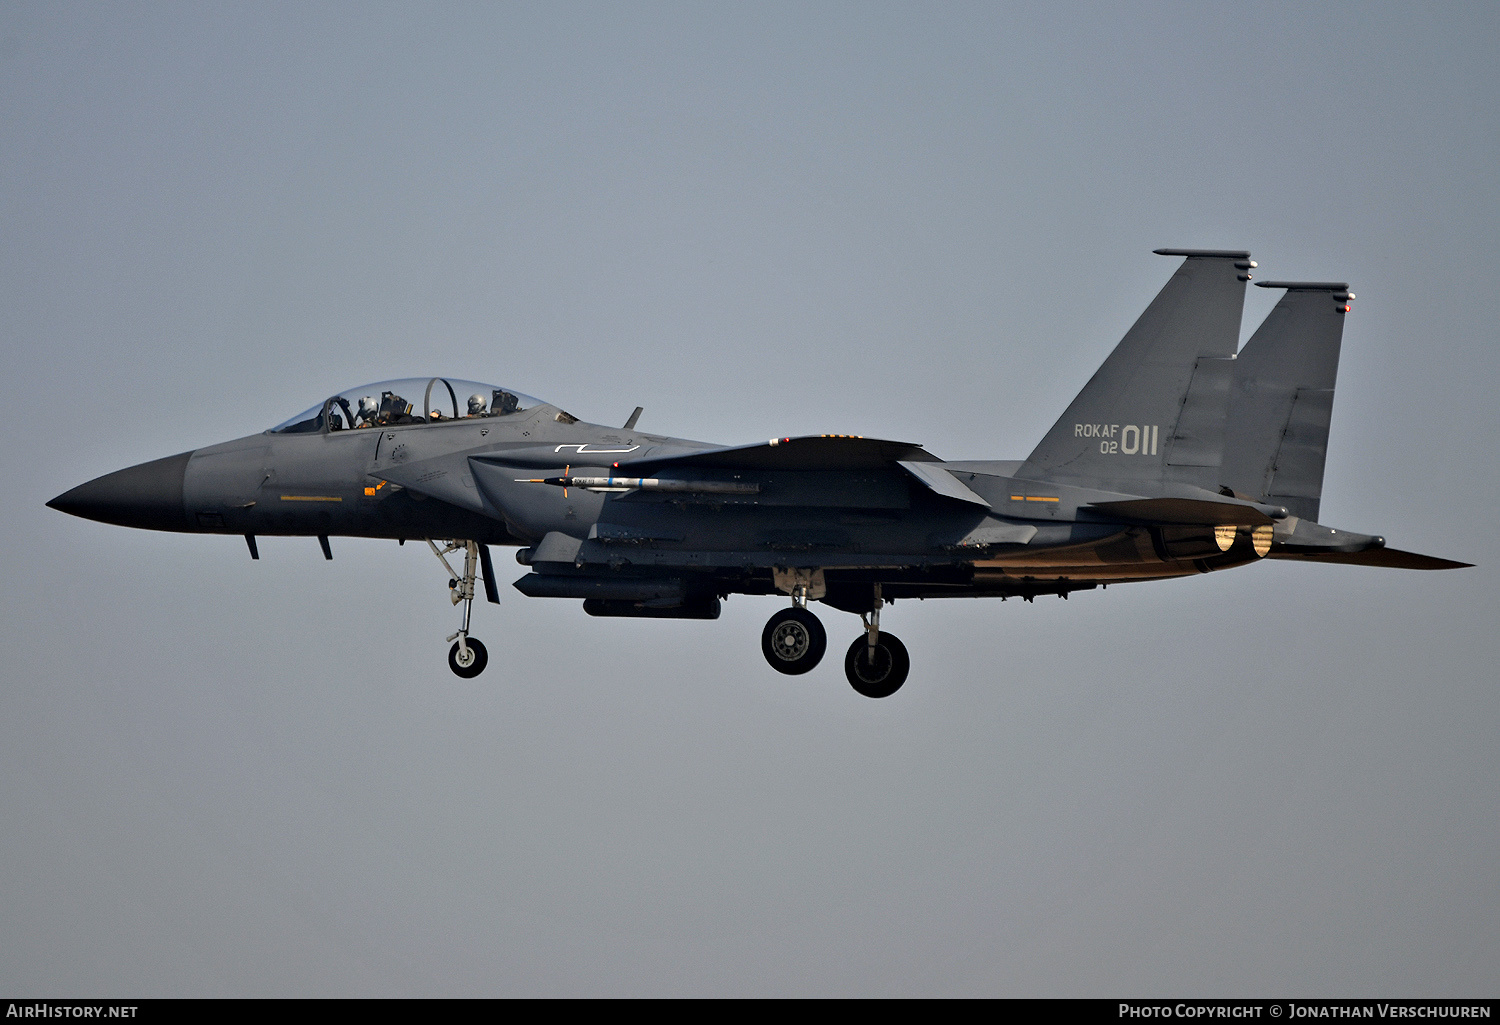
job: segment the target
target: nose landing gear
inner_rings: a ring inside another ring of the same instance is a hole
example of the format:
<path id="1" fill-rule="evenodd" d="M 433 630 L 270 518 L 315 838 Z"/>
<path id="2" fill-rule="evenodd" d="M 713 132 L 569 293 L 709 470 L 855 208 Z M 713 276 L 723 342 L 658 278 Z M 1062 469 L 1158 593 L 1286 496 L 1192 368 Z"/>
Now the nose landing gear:
<path id="1" fill-rule="evenodd" d="M 449 574 L 450 599 L 453 605 L 463 604 L 462 622 L 459 630 L 446 639 L 453 643 L 448 656 L 449 667 L 459 678 L 470 679 L 476 677 L 486 668 L 488 659 L 487 649 L 481 642 L 469 636 L 472 607 L 475 594 L 476 569 L 480 563 L 484 564 L 487 595 L 491 601 L 497 601 L 487 553 L 477 542 L 455 540 L 446 542 L 441 549 L 430 538 L 426 542 Z M 445 556 L 461 549 L 465 552 L 463 574 L 455 574 Z"/>

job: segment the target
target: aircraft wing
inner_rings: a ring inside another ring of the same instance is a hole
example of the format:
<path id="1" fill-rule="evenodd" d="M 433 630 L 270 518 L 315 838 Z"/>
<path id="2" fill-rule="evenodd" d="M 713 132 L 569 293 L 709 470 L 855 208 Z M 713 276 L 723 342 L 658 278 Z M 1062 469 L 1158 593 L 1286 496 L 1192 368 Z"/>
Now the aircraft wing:
<path id="1" fill-rule="evenodd" d="M 619 461 L 619 473 L 675 473 L 680 470 L 709 470 L 772 473 L 823 471 L 835 474 L 822 489 L 832 488 L 843 496 L 842 503 L 855 506 L 888 504 L 858 496 L 861 489 L 852 481 L 839 477 L 839 471 L 901 470 L 936 494 L 989 509 L 991 503 L 965 486 L 943 468 L 943 462 L 917 444 L 843 435 L 818 435 L 775 439 L 763 443 L 630 461 Z M 839 504 L 824 496 L 802 495 L 802 500 L 761 499 L 762 504 Z"/>
<path id="2" fill-rule="evenodd" d="M 900 462 L 938 462 L 937 457 L 915 444 L 846 435 L 814 435 L 773 439 L 756 444 L 719 448 L 682 454 L 620 460 L 617 465 L 621 471 L 630 470 L 632 474 L 669 467 L 685 467 L 736 470 L 849 470 L 885 468 Z"/>
<path id="3" fill-rule="evenodd" d="M 533 466 L 552 468 L 566 464 L 607 467 L 611 476 L 661 478 L 680 485 L 683 478 L 719 483 L 744 475 L 760 478 L 764 484 L 749 495 L 713 494 L 714 501 L 772 506 L 906 508 L 907 490 L 896 479 L 910 475 L 938 493 L 987 506 L 948 474 L 930 470 L 941 465 L 933 455 L 914 444 L 848 436 L 814 436 L 774 439 L 759 444 L 730 447 L 700 447 L 633 459 L 617 446 L 594 444 L 534 445 L 496 451 L 460 451 L 379 468 L 372 472 L 372 486 L 377 478 L 476 512 L 496 517 L 499 503 L 492 490 L 528 473 L 523 468 Z M 670 490 L 681 501 L 692 489 L 678 486 Z M 656 492 L 646 491 L 631 495 L 631 500 L 649 499 Z"/>

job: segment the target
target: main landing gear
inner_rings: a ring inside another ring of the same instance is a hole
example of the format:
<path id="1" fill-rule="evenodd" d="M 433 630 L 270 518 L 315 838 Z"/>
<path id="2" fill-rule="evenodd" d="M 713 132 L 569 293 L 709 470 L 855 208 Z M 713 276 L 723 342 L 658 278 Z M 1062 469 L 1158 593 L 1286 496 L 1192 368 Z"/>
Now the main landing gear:
<path id="1" fill-rule="evenodd" d="M 465 679 L 477 677 L 487 667 L 488 655 L 486 647 L 479 641 L 469 636 L 472 607 L 475 594 L 476 569 L 481 559 L 480 547 L 476 542 L 455 540 L 444 543 L 442 549 L 429 538 L 427 543 L 449 574 L 450 599 L 453 605 L 463 604 L 462 622 L 460 630 L 446 639 L 454 642 L 448 654 L 449 665 L 454 674 Z M 459 550 L 464 550 L 464 566 L 462 574 L 455 574 L 445 556 Z"/>
<path id="2" fill-rule="evenodd" d="M 904 644 L 892 634 L 882 632 L 879 627 L 880 610 L 884 602 L 879 583 L 874 585 L 872 611 L 860 614 L 866 631 L 851 644 L 844 659 L 846 676 L 857 693 L 870 698 L 889 697 L 900 688 L 909 674 L 910 660 Z M 800 675 L 813 669 L 825 654 L 827 643 L 826 633 L 820 621 L 806 606 L 807 588 L 799 586 L 792 591 L 793 607 L 781 610 L 770 618 L 762 634 L 762 652 L 772 668 L 786 675 Z"/>
<path id="3" fill-rule="evenodd" d="M 903 684 L 909 673 L 910 659 L 904 644 L 893 634 L 881 632 L 879 625 L 881 607 L 884 603 L 880 583 L 875 583 L 873 590 L 873 606 L 871 612 L 860 614 L 865 627 L 865 636 L 856 639 L 848 649 L 845 659 L 846 677 L 857 693 L 870 698 L 883 698 L 894 694 Z"/>

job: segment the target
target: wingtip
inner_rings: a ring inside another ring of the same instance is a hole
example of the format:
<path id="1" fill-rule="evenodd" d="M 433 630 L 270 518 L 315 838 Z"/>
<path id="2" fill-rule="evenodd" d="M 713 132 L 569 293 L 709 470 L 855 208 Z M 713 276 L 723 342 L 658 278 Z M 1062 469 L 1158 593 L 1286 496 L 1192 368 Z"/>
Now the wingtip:
<path id="1" fill-rule="evenodd" d="M 1155 255 L 1172 256 L 1218 258 L 1244 260 L 1250 260 L 1250 251 L 1232 250 L 1192 249 L 1164 247 L 1152 251 Z"/>
<path id="2" fill-rule="evenodd" d="M 1304 282 L 1292 281 L 1259 281 L 1255 283 L 1257 287 L 1268 288 L 1277 288 L 1295 291 L 1314 291 L 1347 292 L 1349 288 L 1348 282 L 1320 282 L 1308 281 Z"/>

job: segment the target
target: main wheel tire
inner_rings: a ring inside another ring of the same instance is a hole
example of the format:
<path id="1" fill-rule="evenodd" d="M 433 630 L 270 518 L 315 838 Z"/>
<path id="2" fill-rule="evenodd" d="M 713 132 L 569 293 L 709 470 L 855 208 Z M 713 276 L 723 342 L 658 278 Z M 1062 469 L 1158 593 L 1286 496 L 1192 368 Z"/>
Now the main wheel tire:
<path id="1" fill-rule="evenodd" d="M 827 641 L 826 632 L 818 617 L 805 608 L 795 607 L 783 610 L 770 618 L 763 631 L 762 640 L 763 655 L 772 667 L 783 674 L 796 675 L 808 672 L 818 664 L 826 651 Z"/>
<path id="2" fill-rule="evenodd" d="M 487 650 L 483 643 L 471 637 L 466 639 L 469 656 L 467 663 L 461 661 L 460 642 L 455 642 L 449 652 L 448 659 L 451 670 L 460 678 L 469 679 L 476 677 L 486 668 L 488 659 Z"/>
<path id="3" fill-rule="evenodd" d="M 871 660 L 871 651 L 866 635 L 859 636 L 848 650 L 845 660 L 846 677 L 857 693 L 870 698 L 883 698 L 894 694 L 902 685 L 909 674 L 910 664 L 909 654 L 903 643 L 894 635 L 881 631 Z"/>

